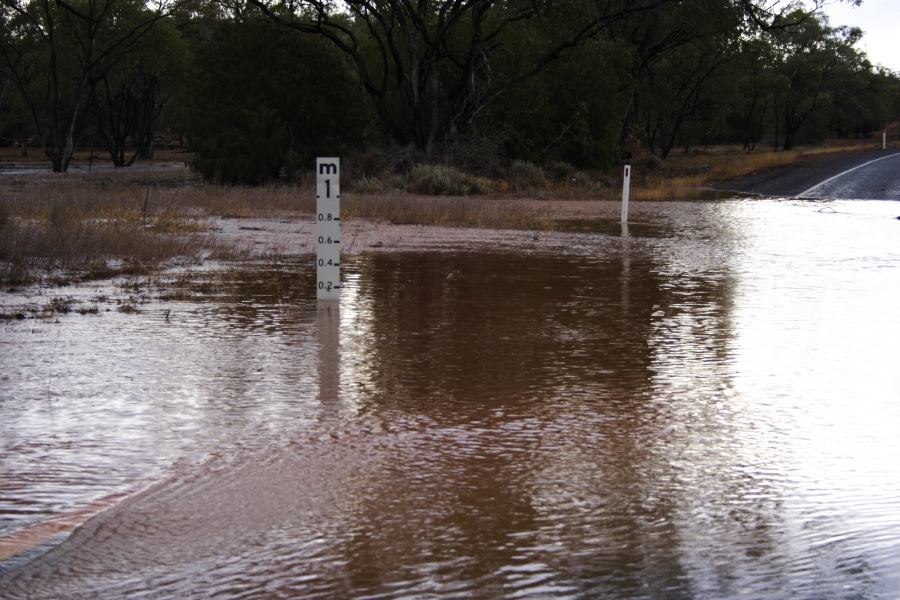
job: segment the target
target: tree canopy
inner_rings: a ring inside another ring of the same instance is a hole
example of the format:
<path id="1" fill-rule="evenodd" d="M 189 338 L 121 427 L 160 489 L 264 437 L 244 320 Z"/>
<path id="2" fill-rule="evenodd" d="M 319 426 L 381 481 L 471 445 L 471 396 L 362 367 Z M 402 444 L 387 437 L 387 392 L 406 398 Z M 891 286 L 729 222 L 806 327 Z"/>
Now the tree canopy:
<path id="1" fill-rule="evenodd" d="M 87 143 L 106 147 L 114 164 L 121 167 L 152 153 L 154 140 L 161 131 L 189 144 L 201 173 L 215 180 L 257 182 L 290 177 L 315 154 L 367 148 L 409 147 L 425 160 L 460 159 L 459 147 L 489 149 L 501 158 L 601 167 L 618 161 L 628 145 L 665 159 L 674 149 L 712 143 L 738 143 L 751 150 L 761 143 L 781 149 L 831 136 L 865 136 L 898 117 L 898 74 L 872 65 L 857 47 L 862 32 L 827 22 L 814 2 L 803 5 L 777 0 L 343 0 L 185 0 L 148 4 L 140 0 L 0 0 L 0 141 L 41 145 L 57 170 L 65 170 L 76 146 Z"/>

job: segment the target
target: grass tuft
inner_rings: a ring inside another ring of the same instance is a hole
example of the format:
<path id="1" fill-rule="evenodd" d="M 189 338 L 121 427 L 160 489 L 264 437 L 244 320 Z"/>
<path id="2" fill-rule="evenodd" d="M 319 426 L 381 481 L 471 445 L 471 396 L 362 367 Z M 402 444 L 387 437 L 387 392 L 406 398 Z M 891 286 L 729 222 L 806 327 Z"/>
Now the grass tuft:
<path id="1" fill-rule="evenodd" d="M 73 304 L 74 304 L 74 300 L 70 298 L 54 297 L 44 306 L 44 311 L 50 313 L 55 313 L 66 314 L 70 312 Z"/>
<path id="2" fill-rule="evenodd" d="M 124 274 L 146 273 L 177 257 L 194 257 L 203 251 L 212 252 L 216 246 L 212 239 L 198 233 L 208 228 L 196 210 L 186 211 L 177 202 L 178 194 L 170 191 L 164 194 L 126 185 L 110 186 L 103 184 L 87 185 L 76 180 L 74 182 L 34 181 L 19 189 L 5 190 L 0 197 L 0 283 L 16 285 L 25 284 L 44 279 L 51 283 L 63 284 Z"/>
<path id="3" fill-rule="evenodd" d="M 361 218 L 398 224 L 412 224 L 433 226 L 511 229 L 551 229 L 555 221 L 548 208 L 529 207 L 520 206 L 515 199 L 482 197 L 426 197 L 388 194 L 374 195 L 355 195 L 347 195 L 342 210 L 346 218 Z"/>
<path id="4" fill-rule="evenodd" d="M 294 218 L 315 212 L 315 197 L 311 180 L 301 184 L 253 187 L 201 184 L 180 170 L 152 172 L 122 172 L 86 175 L 8 177 L 0 191 L 0 284 L 14 286 L 40 281 L 61 285 L 125 274 L 146 274 L 179 260 L 197 261 L 203 258 L 237 259 L 242 255 L 237 241 L 230 246 L 217 242 L 209 232 L 209 217 Z M 502 172 L 503 178 L 486 179 L 447 165 L 423 164 L 409 168 L 407 153 L 388 162 L 402 168 L 387 169 L 374 158 L 358 160 L 357 174 L 346 187 L 342 208 L 343 216 L 402 224 L 509 229 L 553 229 L 572 213 L 588 211 L 584 202 L 560 202 L 571 200 L 619 200 L 621 192 L 621 167 L 585 173 L 566 163 L 553 163 L 544 168 L 519 160 L 490 172 L 492 177 Z M 664 162 L 649 160 L 634 163 L 632 197 L 638 200 L 676 200 L 702 197 L 702 189 L 711 183 L 801 162 L 822 153 L 861 149 L 865 146 L 834 145 L 783 152 L 766 151 L 746 152 L 736 147 L 713 147 L 672 156 Z M 195 295 L 205 290 L 190 290 Z"/>
<path id="5" fill-rule="evenodd" d="M 512 162 L 509 169 L 509 179 L 511 187 L 517 191 L 523 191 L 544 190 L 547 186 L 547 178 L 543 169 L 529 162 L 517 160 Z"/>
<path id="6" fill-rule="evenodd" d="M 463 196 L 480 193 L 484 190 L 478 178 L 465 173 L 454 167 L 443 165 L 422 164 L 414 167 L 410 172 L 407 179 L 407 190 L 414 193 L 432 195 Z"/>

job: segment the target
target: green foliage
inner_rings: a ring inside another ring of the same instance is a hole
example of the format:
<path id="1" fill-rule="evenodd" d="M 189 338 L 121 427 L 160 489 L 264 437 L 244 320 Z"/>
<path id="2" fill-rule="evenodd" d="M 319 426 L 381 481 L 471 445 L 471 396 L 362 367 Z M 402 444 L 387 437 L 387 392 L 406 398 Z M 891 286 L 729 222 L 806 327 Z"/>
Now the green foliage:
<path id="1" fill-rule="evenodd" d="M 530 162 L 519 160 L 514 160 L 510 166 L 509 171 L 509 182 L 514 189 L 521 190 L 531 190 L 543 188 L 546 184 L 546 175 L 543 169 Z"/>
<path id="2" fill-rule="evenodd" d="M 422 164 L 414 167 L 410 172 L 407 179 L 407 190 L 411 192 L 429 195 L 444 195 L 461 196 L 479 193 L 483 190 L 478 179 L 453 167 L 445 165 L 438 165 Z"/>
<path id="3" fill-rule="evenodd" d="M 409 14 L 414 5 L 350 0 L 311 11 L 307 0 L 289 4 L 258 0 L 226 6 L 211 0 L 189 0 L 166 18 L 139 0 L 77 0 L 77 4 L 100 9 L 92 25 L 65 3 L 4 0 L 0 8 L 0 145 L 39 143 L 61 171 L 79 143 L 105 144 L 115 165 L 151 156 L 157 133 L 188 143 L 195 154 L 194 166 L 206 179 L 226 183 L 254 183 L 293 179 L 308 171 L 315 155 L 344 155 L 347 178 L 360 189 L 382 189 L 384 180 L 424 193 L 472 194 L 480 184 L 438 166 L 411 173 L 414 163 L 437 163 L 486 177 L 509 177 L 515 189 L 540 188 L 547 173 L 555 181 L 583 180 L 578 170 L 618 165 L 626 149 L 636 161 L 650 154 L 663 160 L 673 149 L 711 143 L 742 143 L 748 150 L 763 142 L 784 148 L 833 136 L 866 136 L 900 116 L 900 77 L 874 68 L 856 47 L 861 33 L 797 11 L 798 3 L 782 3 L 783 15 L 746 12 L 763 1 L 655 0 L 597 4 L 583 1 L 452 4 L 426 18 Z"/>
<path id="4" fill-rule="evenodd" d="M 643 172 L 653 172 L 661 170 L 663 167 L 663 160 L 653 154 L 649 154 L 639 158 L 635 163 L 635 167 L 639 169 Z"/>
<path id="5" fill-rule="evenodd" d="M 25 0 L 4 0 L 0 7 L 0 74 L 5 75 L 14 85 L 20 98 L 27 106 L 39 139 L 55 171 L 67 171 L 85 124 L 84 115 L 92 101 L 92 92 L 97 82 L 106 77 L 115 66 L 128 61 L 142 40 L 163 17 L 161 6 L 151 7 L 138 0 L 86 0 L 75 2 L 29 2 Z"/>
<path id="6" fill-rule="evenodd" d="M 194 168 L 209 180 L 226 183 L 258 183 L 280 179 L 294 179 L 298 174 L 309 170 L 312 158 L 317 155 L 339 155 L 363 140 L 368 111 L 341 55 L 321 39 L 303 36 L 267 21 L 250 19 L 244 22 L 226 21 L 219 23 L 211 41 L 199 48 L 188 137 L 195 154 Z"/>
<path id="7" fill-rule="evenodd" d="M 157 123 L 172 97 L 186 85 L 189 59 L 187 44 L 175 27 L 173 19 L 167 18 L 156 23 L 154 27 L 135 41 L 128 53 L 109 68 L 92 79 L 92 101 L 89 107 L 92 125 L 99 143 L 107 148 L 115 166 L 131 165 L 138 156 L 151 159 Z M 139 24 L 142 17 L 140 10 L 123 13 L 116 24 L 123 29 Z M 132 153 L 129 159 L 126 155 L 128 148 Z"/>
<path id="8" fill-rule="evenodd" d="M 506 150 L 512 157 L 541 164 L 562 160 L 578 167 L 604 167 L 618 162 L 621 157 L 621 134 L 629 100 L 628 91 L 633 80 L 627 68 L 632 56 L 629 45 L 605 40 L 596 40 L 566 55 L 553 65 L 498 99 L 484 117 L 485 124 L 507 132 Z M 536 23 L 534 35 L 542 35 Z"/>
<path id="9" fill-rule="evenodd" d="M 785 25 L 743 43 L 731 70 L 733 93 L 728 103 L 727 124 L 749 149 L 764 138 L 775 147 L 789 149 L 797 144 L 821 141 L 829 136 L 863 136 L 879 128 L 895 117 L 889 108 L 891 81 L 898 81 L 895 75 L 874 70 L 863 54 L 854 47 L 862 35 L 859 29 L 832 27 L 825 21 L 795 9 L 784 16 Z"/>

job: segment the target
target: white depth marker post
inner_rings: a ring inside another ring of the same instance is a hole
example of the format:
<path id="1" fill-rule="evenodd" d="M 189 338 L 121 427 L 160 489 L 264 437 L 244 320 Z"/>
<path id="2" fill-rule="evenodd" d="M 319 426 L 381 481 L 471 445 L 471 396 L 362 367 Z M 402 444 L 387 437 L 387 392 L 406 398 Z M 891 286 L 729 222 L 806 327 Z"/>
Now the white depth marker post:
<path id="1" fill-rule="evenodd" d="M 340 158 L 321 158 L 316 159 L 316 233 L 317 237 L 316 256 L 317 280 L 317 300 L 340 300 L 340 266 L 341 256 L 340 233 Z"/>
<path id="2" fill-rule="evenodd" d="M 887 134 L 887 130 L 886 128 L 883 132 L 883 150 L 886 150 Z"/>
<path id="3" fill-rule="evenodd" d="M 627 224 L 628 220 L 630 189 L 631 164 L 626 164 L 624 167 L 623 190 L 622 196 L 621 217 L 621 224 Z"/>

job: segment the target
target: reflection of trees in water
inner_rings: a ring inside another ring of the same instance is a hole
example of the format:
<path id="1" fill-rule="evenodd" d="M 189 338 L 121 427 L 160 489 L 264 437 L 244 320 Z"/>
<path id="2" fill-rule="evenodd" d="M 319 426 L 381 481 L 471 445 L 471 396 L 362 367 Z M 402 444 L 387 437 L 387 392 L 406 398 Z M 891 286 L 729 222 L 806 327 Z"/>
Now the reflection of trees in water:
<path id="1" fill-rule="evenodd" d="M 258 400 L 261 382 L 306 370 L 311 381 L 301 388 L 314 399 L 318 359 L 319 404 L 363 403 L 364 414 L 346 420 L 339 409 L 327 436 L 318 428 L 273 452 L 251 453 L 244 464 L 196 474 L 198 482 L 174 483 L 141 500 L 137 514 L 122 509 L 107 528 L 117 536 L 149 514 L 159 536 L 154 542 L 138 529 L 137 559 L 176 570 L 184 564 L 172 555 L 172 530 L 195 532 L 178 538 L 185 561 L 196 560 L 196 546 L 207 549 L 227 575 L 255 575 L 299 594 L 322 588 L 344 596 L 394 592 L 409 595 L 437 592 L 503 597 L 519 589 L 593 597 L 726 597 L 746 593 L 777 598 L 788 590 L 833 592 L 851 583 L 857 596 L 878 595 L 883 554 L 850 535 L 821 538 L 842 528 L 833 514 L 792 514 L 780 452 L 749 421 L 759 415 L 734 392 L 730 321 L 733 281 L 725 270 L 682 273 L 650 252 L 625 249 L 603 261 L 500 255 L 369 256 L 351 260 L 355 295 L 347 294 L 339 312 L 313 312 L 313 285 L 293 272 L 238 279 L 229 301 L 213 307 L 227 318 L 216 333 L 221 373 L 234 378 L 220 394 L 243 419 L 295 414 Z M 274 350 L 283 373 L 255 374 L 253 354 Z M 75 561 L 90 562 L 80 546 L 70 547 Z M 217 530 L 227 546 L 206 541 Z M 284 323 L 285 331 L 268 329 L 270 323 Z M 197 498 L 211 503 L 198 512 Z"/>
<path id="2" fill-rule="evenodd" d="M 441 412 L 451 416 L 466 405 L 471 410 L 492 409 L 495 402 L 536 404 L 572 387 L 614 388 L 633 379 L 645 379 L 650 357 L 646 345 L 654 290 L 659 286 L 646 266 L 634 265 L 630 312 L 625 315 L 621 305 L 621 266 L 615 262 L 586 264 L 569 258 L 507 255 L 436 254 L 375 256 L 360 261 L 362 295 L 371 303 L 365 328 L 369 339 L 361 341 L 378 388 L 372 402 L 379 406 L 405 407 L 437 417 Z"/>
<path id="3" fill-rule="evenodd" d="M 651 347 L 655 315 L 677 302 L 650 258 L 634 253 L 596 262 L 557 257 L 471 254 L 374 256 L 358 260 L 360 295 L 366 303 L 365 318 L 353 343 L 365 356 L 371 386 L 364 401 L 370 414 L 427 420 L 428 426 L 402 465 L 397 466 L 365 509 L 365 523 L 386 520 L 406 526 L 377 528 L 346 549 L 349 563 L 384 554 L 384 531 L 419 530 L 392 538 L 386 547 L 411 548 L 441 565 L 461 561 L 456 574 L 480 585 L 513 586 L 531 576 L 545 576 L 571 590 L 597 591 L 607 584 L 636 590 L 649 581 L 674 591 L 687 589 L 680 563 L 676 508 L 670 498 L 659 496 L 657 478 L 672 477 L 658 468 L 660 439 L 654 439 L 658 407 L 653 398 L 655 349 Z M 724 290 L 712 288 L 707 293 L 714 300 Z M 530 574 L 526 562 L 541 561 Z"/>
<path id="4" fill-rule="evenodd" d="M 633 250 L 623 243 L 623 251 L 602 261 L 544 256 L 450 254 L 375 256 L 358 259 L 360 302 L 366 304 L 351 344 L 365 359 L 368 390 L 359 400 L 371 416 L 423 424 L 412 445 L 361 508 L 366 523 L 395 524 L 366 531 L 344 549 L 351 569 L 373 567 L 364 556 L 379 557 L 390 548 L 409 548 L 397 564 L 421 554 L 438 570 L 442 564 L 464 580 L 508 591 L 532 576 L 567 590 L 590 594 L 663 589 L 670 598 L 736 593 L 746 583 L 759 590 L 780 590 L 792 580 L 789 525 L 779 476 L 766 461 L 779 461 L 778 451 L 754 436 L 750 413 L 732 396 L 733 278 L 722 265 L 697 265 L 697 256 L 660 257 L 651 249 Z"/>

